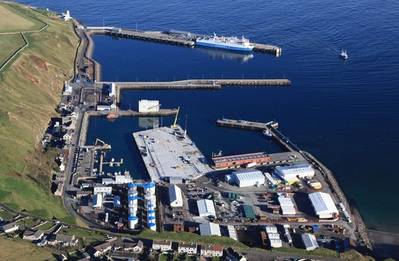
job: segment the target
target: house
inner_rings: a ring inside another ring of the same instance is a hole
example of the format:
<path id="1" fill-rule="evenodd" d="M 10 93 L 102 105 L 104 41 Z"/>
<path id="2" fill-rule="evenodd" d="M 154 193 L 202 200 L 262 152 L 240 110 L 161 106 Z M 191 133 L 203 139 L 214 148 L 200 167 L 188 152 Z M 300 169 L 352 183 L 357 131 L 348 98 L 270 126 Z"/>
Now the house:
<path id="1" fill-rule="evenodd" d="M 142 241 L 141 240 L 135 241 L 126 241 L 128 240 L 124 241 L 120 244 L 118 246 L 118 250 L 124 251 L 127 252 L 138 253 L 142 253 L 144 248 L 144 245 Z"/>
<path id="2" fill-rule="evenodd" d="M 113 246 L 113 242 L 107 241 L 106 242 L 99 244 L 93 247 L 92 248 L 90 252 L 95 257 L 99 257 L 104 255 L 110 251 L 112 251 L 111 250 Z"/>
<path id="3" fill-rule="evenodd" d="M 167 240 L 154 240 L 152 243 L 152 249 L 158 251 L 158 250 L 162 252 L 166 252 L 172 250 L 172 242 Z"/>
<path id="4" fill-rule="evenodd" d="M 63 234 L 52 234 L 49 239 L 47 243 L 50 245 L 54 246 L 57 245 L 61 245 L 65 247 L 73 246 L 77 245 L 78 241 L 78 239 L 73 235 L 71 236 Z"/>
<path id="5" fill-rule="evenodd" d="M 23 234 L 23 239 L 31 241 L 39 241 L 44 236 L 44 232 L 40 230 L 35 231 L 33 230 L 26 230 Z"/>
<path id="6" fill-rule="evenodd" d="M 179 243 L 178 248 L 178 252 L 179 254 L 196 255 L 197 253 L 197 244 L 193 243 Z"/>
<path id="7" fill-rule="evenodd" d="M 200 252 L 201 256 L 206 257 L 222 257 L 223 255 L 223 247 L 220 245 L 203 245 L 205 246 L 201 246 L 201 250 Z"/>
<path id="8" fill-rule="evenodd" d="M 12 233 L 19 230 L 20 229 L 19 225 L 15 222 L 12 222 L 5 224 L 1 226 L 0 225 L 0 230 L 7 234 L 8 233 Z"/>

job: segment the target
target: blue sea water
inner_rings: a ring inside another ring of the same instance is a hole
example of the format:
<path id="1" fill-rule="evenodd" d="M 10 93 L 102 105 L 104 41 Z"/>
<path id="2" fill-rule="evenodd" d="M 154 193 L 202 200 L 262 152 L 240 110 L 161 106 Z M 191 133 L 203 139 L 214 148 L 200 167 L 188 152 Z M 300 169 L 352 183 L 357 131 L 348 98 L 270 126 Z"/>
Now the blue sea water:
<path id="1" fill-rule="evenodd" d="M 278 58 L 268 55 L 255 53 L 252 58 L 201 49 L 192 49 L 131 40 L 114 39 L 102 36 L 96 36 L 95 58 L 102 64 L 104 80 L 168 80 L 192 78 L 261 78 L 286 77 L 293 81 L 293 86 L 288 88 L 227 88 L 220 91 L 124 92 L 121 106 L 136 108 L 138 98 L 160 98 L 163 107 L 182 107 L 180 122 L 184 126 L 186 114 L 189 134 L 206 155 L 221 150 L 227 153 L 246 152 L 264 150 L 272 152 L 278 149 L 263 137 L 254 133 L 216 128 L 214 121 L 222 116 L 261 121 L 278 120 L 283 132 L 302 148 L 317 156 L 333 171 L 347 196 L 355 202 L 369 227 L 376 227 L 390 231 L 399 231 L 399 211 L 396 192 L 399 181 L 397 162 L 399 139 L 399 51 L 397 44 L 399 37 L 399 2 L 392 0 L 383 1 L 369 0 L 335 1 L 329 0 L 267 1 L 255 0 L 233 1 L 197 1 L 189 0 L 151 1 L 105 0 L 70 1 L 32 0 L 22 2 L 59 11 L 70 9 L 72 15 L 88 25 L 106 25 L 155 30 L 179 29 L 200 33 L 216 33 L 228 35 L 244 35 L 254 41 L 275 44 L 283 48 L 283 55 Z M 136 153 L 131 137 L 131 132 L 138 129 L 138 119 L 119 119 L 113 123 L 102 119 L 96 119 L 91 122 L 89 138 L 101 137 L 112 142 L 116 157 L 128 157 L 125 167 L 138 176 L 143 175 L 143 167 Z M 340 48 L 347 48 L 350 58 L 345 62 L 337 58 Z M 166 125 L 172 119 L 164 119 Z"/>

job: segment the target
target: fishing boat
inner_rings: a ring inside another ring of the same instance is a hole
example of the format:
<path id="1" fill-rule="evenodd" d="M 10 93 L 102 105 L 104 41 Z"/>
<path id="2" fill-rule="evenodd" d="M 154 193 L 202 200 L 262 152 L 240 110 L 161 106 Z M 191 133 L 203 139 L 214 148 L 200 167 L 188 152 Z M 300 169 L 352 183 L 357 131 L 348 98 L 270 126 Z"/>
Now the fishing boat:
<path id="1" fill-rule="evenodd" d="M 265 136 L 272 137 L 272 134 L 269 129 L 267 129 L 263 131 L 263 133 Z"/>
<path id="2" fill-rule="evenodd" d="M 339 53 L 340 58 L 344 59 L 342 60 L 347 60 L 349 57 L 346 50 L 341 50 L 340 55 Z"/>

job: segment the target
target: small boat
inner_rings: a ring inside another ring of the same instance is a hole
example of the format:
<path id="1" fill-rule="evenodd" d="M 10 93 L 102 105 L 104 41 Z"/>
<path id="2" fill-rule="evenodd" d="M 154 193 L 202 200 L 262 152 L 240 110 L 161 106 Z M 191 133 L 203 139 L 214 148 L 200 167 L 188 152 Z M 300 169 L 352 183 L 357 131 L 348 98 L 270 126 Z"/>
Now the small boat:
<path id="1" fill-rule="evenodd" d="M 107 119 L 109 120 L 113 120 L 118 118 L 119 116 L 120 115 L 116 112 L 109 112 L 107 115 Z"/>
<path id="2" fill-rule="evenodd" d="M 347 60 L 349 57 L 346 50 L 341 50 L 340 55 L 339 53 L 340 58 L 344 59 L 342 60 Z"/>
<path id="3" fill-rule="evenodd" d="M 263 133 L 265 136 L 272 137 L 272 132 L 271 134 L 270 130 L 267 129 L 263 131 Z"/>

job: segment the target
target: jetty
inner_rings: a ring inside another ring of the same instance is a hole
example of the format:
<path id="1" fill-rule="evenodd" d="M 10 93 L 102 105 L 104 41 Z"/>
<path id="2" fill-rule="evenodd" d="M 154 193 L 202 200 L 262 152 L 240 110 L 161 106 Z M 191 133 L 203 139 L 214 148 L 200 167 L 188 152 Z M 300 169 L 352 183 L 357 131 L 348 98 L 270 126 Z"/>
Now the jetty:
<path id="1" fill-rule="evenodd" d="M 120 101 L 120 92 L 122 89 L 145 90 L 179 89 L 181 90 L 200 89 L 208 90 L 213 89 L 221 89 L 222 87 L 233 86 L 258 87 L 263 87 L 278 86 L 282 87 L 287 86 L 291 86 L 291 81 L 287 79 L 193 79 L 189 80 L 172 81 L 154 82 L 108 82 L 104 81 L 96 82 L 96 87 L 101 88 L 105 85 L 114 85 L 116 94 L 116 102 L 119 103 Z"/>
<path id="2" fill-rule="evenodd" d="M 179 45 L 192 48 L 195 46 L 195 43 L 198 38 L 207 37 L 207 35 L 197 34 L 189 32 L 171 30 L 169 31 L 146 31 L 134 29 L 130 29 L 114 27 L 98 26 L 87 26 L 86 31 L 92 34 L 98 34 L 109 35 L 114 37 L 132 39 L 136 39 L 140 40 L 158 42 L 168 44 Z M 258 52 L 269 53 L 279 57 L 283 51 L 280 47 L 268 44 L 257 43 L 253 43 L 255 47 L 254 47 L 253 51 Z"/>
<path id="3" fill-rule="evenodd" d="M 242 120 L 226 119 L 219 119 L 216 123 L 218 126 L 243 129 L 259 131 L 267 131 L 272 138 L 277 141 L 278 144 L 284 149 L 290 152 L 300 152 L 300 149 L 282 133 L 278 129 L 278 123 L 274 121 L 267 122 L 267 123 L 251 121 Z"/>

